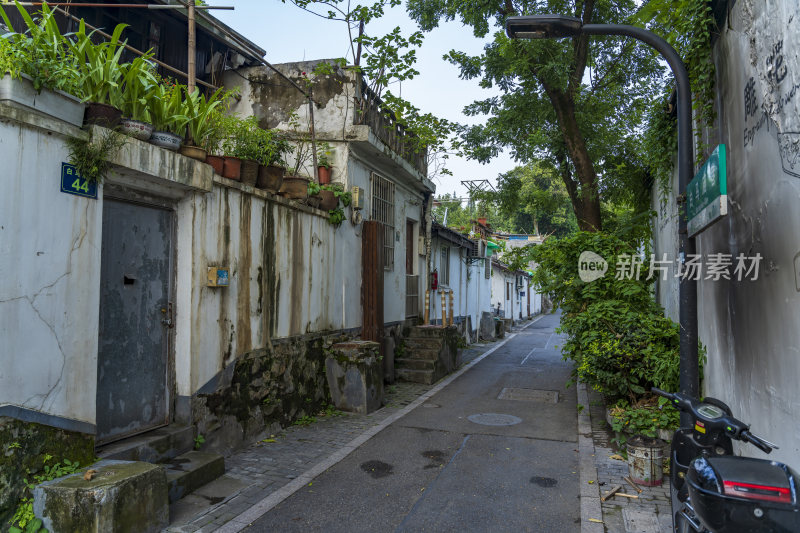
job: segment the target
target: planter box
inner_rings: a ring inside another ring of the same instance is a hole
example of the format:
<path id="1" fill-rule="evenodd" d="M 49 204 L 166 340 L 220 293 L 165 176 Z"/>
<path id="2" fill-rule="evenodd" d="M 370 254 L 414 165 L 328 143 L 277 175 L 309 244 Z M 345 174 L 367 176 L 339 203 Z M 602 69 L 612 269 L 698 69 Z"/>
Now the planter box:
<path id="1" fill-rule="evenodd" d="M 12 79 L 8 74 L 0 78 L 0 102 L 10 103 L 33 110 L 76 126 L 81 127 L 83 123 L 85 105 L 75 96 L 59 91 L 54 91 L 47 89 L 42 89 L 41 93 L 37 93 L 31 81 L 26 77 L 19 79 Z"/>

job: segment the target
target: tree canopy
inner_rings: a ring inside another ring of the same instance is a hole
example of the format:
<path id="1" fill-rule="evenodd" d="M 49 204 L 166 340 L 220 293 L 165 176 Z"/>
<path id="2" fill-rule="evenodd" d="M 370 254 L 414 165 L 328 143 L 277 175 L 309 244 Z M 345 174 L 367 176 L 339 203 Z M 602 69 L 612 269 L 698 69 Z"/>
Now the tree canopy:
<path id="1" fill-rule="evenodd" d="M 478 79 L 481 88 L 498 88 L 499 95 L 475 102 L 464 109 L 467 115 L 489 115 L 484 125 L 459 126 L 460 148 L 470 157 L 486 163 L 506 148 L 516 160 L 525 163 L 539 160 L 557 170 L 573 208 L 580 229 L 593 231 L 602 229 L 601 197 L 633 205 L 641 201 L 642 183 L 646 181 L 648 173 L 638 141 L 647 107 L 663 86 L 660 66 L 653 51 L 632 39 L 581 36 L 562 40 L 512 40 L 505 35 L 504 26 L 508 16 L 553 13 L 562 13 L 578 17 L 585 23 L 625 23 L 637 10 L 634 0 L 490 0 L 483 2 L 463 0 L 408 0 L 408 12 L 424 31 L 430 31 L 442 21 L 457 20 L 472 27 L 476 37 L 484 37 L 493 31 L 492 40 L 477 57 L 453 49 L 444 58 L 458 66 L 463 79 Z"/>

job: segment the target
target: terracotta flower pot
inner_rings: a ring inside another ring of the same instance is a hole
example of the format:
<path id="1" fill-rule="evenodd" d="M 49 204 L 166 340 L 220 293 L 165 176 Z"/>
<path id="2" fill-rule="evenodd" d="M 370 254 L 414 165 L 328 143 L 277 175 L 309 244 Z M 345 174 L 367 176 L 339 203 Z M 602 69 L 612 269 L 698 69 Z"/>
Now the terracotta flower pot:
<path id="1" fill-rule="evenodd" d="M 205 162 L 208 154 L 206 150 L 196 146 L 190 145 L 182 145 L 178 151 L 183 155 L 195 159 L 199 161 Z"/>
<path id="2" fill-rule="evenodd" d="M 241 161 L 241 182 L 247 185 L 251 186 L 255 186 L 258 177 L 259 167 L 258 163 L 255 161 L 245 159 Z"/>
<path id="3" fill-rule="evenodd" d="M 334 210 L 338 204 L 338 199 L 335 195 L 334 191 L 326 190 L 322 189 L 324 190 L 320 190 L 319 195 L 320 200 L 319 209 L 326 211 Z"/>
<path id="4" fill-rule="evenodd" d="M 241 159 L 234 157 L 225 156 L 224 160 L 222 176 L 231 179 L 238 181 L 240 180 L 241 166 Z"/>
<path id="5" fill-rule="evenodd" d="M 172 151 L 177 151 L 180 147 L 183 139 L 178 135 L 162 131 L 154 131 L 151 136 L 149 142 L 154 145 Z"/>
<path id="6" fill-rule="evenodd" d="M 307 198 L 307 192 L 308 184 L 310 180 L 307 178 L 296 176 L 284 176 L 282 185 L 279 191 L 280 194 L 289 199 L 303 199 Z"/>
<path id="7" fill-rule="evenodd" d="M 284 167 L 270 165 L 266 166 L 259 166 L 259 172 L 256 184 L 256 187 L 275 193 L 279 191 L 282 184 L 285 171 Z"/>
<path id="8" fill-rule="evenodd" d="M 320 185 L 329 184 L 331 180 L 331 167 L 319 166 L 318 171 L 319 181 Z"/>
<path id="9" fill-rule="evenodd" d="M 223 174 L 224 158 L 225 157 L 213 155 L 207 155 L 206 159 L 206 163 L 212 166 L 216 174 L 221 175 Z"/>
<path id="10" fill-rule="evenodd" d="M 122 111 L 115 107 L 107 104 L 93 102 L 89 102 L 86 106 L 84 117 L 84 124 L 91 125 L 96 125 L 112 129 L 118 126 L 122 118 Z"/>
<path id="11" fill-rule="evenodd" d="M 126 135 L 142 141 L 148 141 L 153 133 L 154 128 L 152 124 L 128 118 L 122 118 L 119 125 L 120 127 L 120 132 Z"/>

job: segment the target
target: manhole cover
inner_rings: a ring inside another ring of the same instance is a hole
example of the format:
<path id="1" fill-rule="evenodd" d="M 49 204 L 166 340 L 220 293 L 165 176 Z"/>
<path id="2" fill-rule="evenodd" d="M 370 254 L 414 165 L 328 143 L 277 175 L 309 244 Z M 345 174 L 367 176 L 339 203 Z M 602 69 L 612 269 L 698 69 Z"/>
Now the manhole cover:
<path id="1" fill-rule="evenodd" d="M 557 391 L 543 390 L 520 388 L 503 388 L 498 398 L 502 400 L 532 401 L 550 403 L 558 403 L 559 396 Z"/>
<path id="2" fill-rule="evenodd" d="M 492 413 L 483 413 L 479 414 L 474 414 L 467 417 L 468 420 L 474 423 L 489 426 L 508 426 L 518 424 L 523 420 L 520 418 L 512 415 Z"/>

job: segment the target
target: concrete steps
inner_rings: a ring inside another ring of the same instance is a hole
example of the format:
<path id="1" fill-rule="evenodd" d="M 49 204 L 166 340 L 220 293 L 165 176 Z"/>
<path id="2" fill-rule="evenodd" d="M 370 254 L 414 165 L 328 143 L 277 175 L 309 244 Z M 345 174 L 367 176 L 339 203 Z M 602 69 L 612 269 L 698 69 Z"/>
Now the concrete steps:
<path id="1" fill-rule="evenodd" d="M 432 384 L 435 380 L 435 375 L 433 370 L 418 370 L 406 368 L 396 368 L 396 374 L 398 378 L 407 381 L 426 384 Z"/>
<path id="2" fill-rule="evenodd" d="M 435 370 L 436 360 L 421 359 L 413 358 L 400 358 L 395 360 L 395 364 L 397 368 L 415 370 Z"/>
<path id="3" fill-rule="evenodd" d="M 405 340 L 404 343 L 406 350 L 412 352 L 418 350 L 438 350 L 441 346 L 441 339 L 432 337 L 410 337 Z"/>
<path id="4" fill-rule="evenodd" d="M 225 474 L 224 459 L 222 455 L 197 451 L 193 451 L 195 427 L 172 424 L 103 446 L 95 452 L 102 459 L 110 459 L 128 461 L 137 461 L 164 465 L 166 471 L 168 486 L 169 503 L 173 503 L 188 494 Z"/>
<path id="5" fill-rule="evenodd" d="M 225 473 L 224 458 L 218 454 L 195 451 L 190 451 L 165 462 L 169 499 L 170 503 L 173 503 L 203 486 L 220 477 Z"/>
<path id="6" fill-rule="evenodd" d="M 162 463 L 192 449 L 194 441 L 194 427 L 172 424 L 167 426 L 159 428 L 103 446 L 97 450 L 97 455 L 102 459 L 110 459 L 132 461 L 140 461 L 152 463 Z"/>

